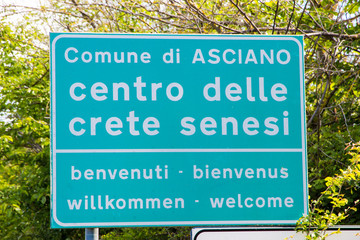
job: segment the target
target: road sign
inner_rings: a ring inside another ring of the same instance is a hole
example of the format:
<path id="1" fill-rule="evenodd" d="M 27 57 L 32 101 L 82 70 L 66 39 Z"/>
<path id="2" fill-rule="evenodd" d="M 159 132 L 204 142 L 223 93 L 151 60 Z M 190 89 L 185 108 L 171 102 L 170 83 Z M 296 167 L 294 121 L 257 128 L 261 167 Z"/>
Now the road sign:
<path id="1" fill-rule="evenodd" d="M 306 233 L 297 232 L 293 229 L 288 227 L 257 227 L 259 228 L 241 227 L 243 228 L 237 227 L 239 228 L 196 228 L 192 229 L 192 240 L 237 240 L 241 239 L 252 240 L 261 240 L 265 239 L 270 240 L 284 240 L 288 239 L 295 240 L 306 240 Z M 355 226 L 348 226 L 344 225 L 342 226 L 335 226 L 329 229 L 325 232 L 327 240 L 360 240 L 360 231 L 359 227 Z"/>
<path id="2" fill-rule="evenodd" d="M 53 33 L 51 39 L 52 167 L 52 228 L 69 227 L 134 226 L 233 224 L 292 224 L 307 211 L 307 169 L 305 136 L 303 50 L 302 37 L 292 36 L 159 35 L 88 34 Z"/>

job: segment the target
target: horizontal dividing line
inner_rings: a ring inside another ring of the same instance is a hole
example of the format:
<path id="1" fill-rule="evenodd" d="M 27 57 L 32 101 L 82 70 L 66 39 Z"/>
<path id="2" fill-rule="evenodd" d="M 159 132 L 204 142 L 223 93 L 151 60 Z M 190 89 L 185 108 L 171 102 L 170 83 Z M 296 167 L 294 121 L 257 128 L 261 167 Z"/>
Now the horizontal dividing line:
<path id="1" fill-rule="evenodd" d="M 302 152 L 306 150 L 299 148 L 292 148 L 290 149 L 56 149 L 55 148 L 54 153 L 172 153 L 179 152 L 177 153 L 184 152 Z"/>

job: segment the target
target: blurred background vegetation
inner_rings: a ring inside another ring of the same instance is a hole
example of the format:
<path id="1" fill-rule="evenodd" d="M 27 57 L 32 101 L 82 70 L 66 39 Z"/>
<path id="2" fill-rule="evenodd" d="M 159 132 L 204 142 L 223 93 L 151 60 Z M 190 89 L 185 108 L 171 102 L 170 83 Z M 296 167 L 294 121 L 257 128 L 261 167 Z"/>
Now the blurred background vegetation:
<path id="1" fill-rule="evenodd" d="M 298 228 L 307 231 L 312 226 L 317 230 L 307 238 L 322 238 L 326 236 L 326 229 L 335 224 L 360 224 L 360 216 L 356 211 L 360 198 L 359 184 L 360 98 L 360 4 L 358 0 L 337 1 L 333 0 L 261 0 L 102 0 L 44 0 L 36 5 L 3 4 L 0 10 L 0 178 L 0 239 L 80 239 L 84 237 L 84 229 L 50 230 L 50 176 L 49 121 L 50 117 L 49 74 L 49 32 L 99 32 L 138 33 L 209 34 L 305 35 L 305 51 L 306 103 L 310 206 L 310 214 L 299 220 Z M 100 230 L 102 239 L 189 239 L 190 227 L 158 227 L 154 228 L 109 228 Z"/>

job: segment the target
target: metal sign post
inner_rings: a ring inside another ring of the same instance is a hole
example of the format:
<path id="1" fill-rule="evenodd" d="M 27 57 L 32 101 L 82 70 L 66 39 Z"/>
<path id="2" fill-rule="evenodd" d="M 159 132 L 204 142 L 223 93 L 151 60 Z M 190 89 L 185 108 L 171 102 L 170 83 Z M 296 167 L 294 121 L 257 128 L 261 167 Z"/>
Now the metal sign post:
<path id="1" fill-rule="evenodd" d="M 86 228 L 85 231 L 85 240 L 99 240 L 99 228 Z"/>

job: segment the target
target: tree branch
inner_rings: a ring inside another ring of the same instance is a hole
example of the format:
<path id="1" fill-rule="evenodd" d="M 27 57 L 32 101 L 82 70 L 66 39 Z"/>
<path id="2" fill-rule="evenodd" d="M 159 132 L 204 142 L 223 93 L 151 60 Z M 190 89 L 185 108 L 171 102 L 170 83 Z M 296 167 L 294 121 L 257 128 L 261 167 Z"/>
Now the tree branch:
<path id="1" fill-rule="evenodd" d="M 92 29 L 96 29 L 96 26 L 93 20 L 90 16 L 80 9 L 79 10 L 78 5 L 76 1 L 75 0 L 71 0 L 74 5 L 76 8 L 87 22 L 94 28 Z"/>
<path id="2" fill-rule="evenodd" d="M 277 0 L 277 4 L 276 8 L 275 13 L 273 24 L 272 34 L 274 34 L 274 32 L 276 24 L 276 20 L 278 12 L 279 4 L 279 0 Z"/>
<path id="3" fill-rule="evenodd" d="M 307 0 L 301 15 L 295 30 L 295 34 L 296 34 L 298 29 L 300 25 L 300 23 L 304 14 L 305 11 L 308 3 L 310 1 L 308 0 Z"/>
<path id="4" fill-rule="evenodd" d="M 317 114 L 319 111 L 325 96 L 327 91 L 330 84 L 330 80 L 328 79 L 326 83 L 326 85 L 324 91 L 320 100 L 317 105 L 317 107 L 310 119 L 307 123 L 307 128 L 311 124 L 314 118 Z"/>
<path id="5" fill-rule="evenodd" d="M 260 30 L 256 27 L 256 26 L 247 15 L 238 5 L 239 4 L 236 4 L 232 1 L 234 0 L 230 0 L 230 1 L 237 9 L 245 18 L 251 25 L 256 31 L 257 33 L 261 34 Z"/>
<path id="6" fill-rule="evenodd" d="M 290 25 L 295 11 L 295 8 L 296 0 L 293 0 L 293 9 L 288 23 L 285 34 L 287 34 L 289 30 Z"/>

